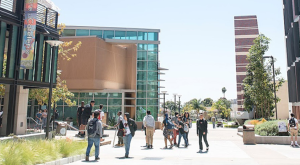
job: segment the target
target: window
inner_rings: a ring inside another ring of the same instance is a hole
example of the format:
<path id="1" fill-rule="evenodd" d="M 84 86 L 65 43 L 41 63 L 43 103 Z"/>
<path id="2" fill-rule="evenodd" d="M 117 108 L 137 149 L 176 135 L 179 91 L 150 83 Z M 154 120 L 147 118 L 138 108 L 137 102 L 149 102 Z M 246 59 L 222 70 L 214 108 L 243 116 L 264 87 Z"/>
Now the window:
<path id="1" fill-rule="evenodd" d="M 95 35 L 101 38 L 102 38 L 102 30 L 90 30 L 90 36 L 95 36 Z"/>
<path id="2" fill-rule="evenodd" d="M 127 31 L 126 39 L 129 40 L 137 40 L 137 32 L 133 31 Z"/>
<path id="3" fill-rule="evenodd" d="M 158 72 L 148 72 L 148 81 L 157 81 L 158 77 Z"/>
<path id="4" fill-rule="evenodd" d="M 148 44 L 148 51 L 158 51 L 158 45 L 156 44 Z"/>
<path id="5" fill-rule="evenodd" d="M 158 82 L 151 82 L 149 81 L 147 86 L 147 90 L 150 91 L 157 91 L 158 89 Z"/>
<path id="6" fill-rule="evenodd" d="M 138 40 L 147 40 L 148 36 L 147 38 L 148 35 L 147 34 L 149 33 L 145 32 L 138 32 Z"/>
<path id="7" fill-rule="evenodd" d="M 147 92 L 147 98 L 158 98 L 158 92 Z"/>
<path id="8" fill-rule="evenodd" d="M 138 50 L 142 50 L 147 51 L 147 44 L 138 44 Z"/>
<path id="9" fill-rule="evenodd" d="M 93 93 L 91 92 L 87 93 L 80 93 L 80 97 L 93 97 Z"/>
<path id="10" fill-rule="evenodd" d="M 75 36 L 75 29 L 65 29 L 62 34 L 62 36 Z"/>
<path id="11" fill-rule="evenodd" d="M 89 36 L 89 30 L 77 29 L 76 32 L 76 36 Z"/>
<path id="12" fill-rule="evenodd" d="M 158 99 L 148 99 L 147 101 L 147 105 L 153 105 L 157 106 L 158 104 Z"/>
<path id="13" fill-rule="evenodd" d="M 109 94 L 105 93 L 99 93 L 95 92 L 94 95 L 95 98 L 107 98 L 107 95 Z"/>
<path id="14" fill-rule="evenodd" d="M 158 62 L 149 61 L 148 64 L 148 70 L 157 71 L 158 69 Z"/>
<path id="15" fill-rule="evenodd" d="M 147 60 L 147 52 L 145 51 L 138 51 L 137 54 L 137 60 Z"/>
<path id="16" fill-rule="evenodd" d="M 137 94 L 137 98 L 146 98 L 146 92 L 139 92 L 138 90 Z"/>
<path id="17" fill-rule="evenodd" d="M 109 98 L 122 98 L 122 93 L 109 93 L 108 97 L 109 95 Z"/>
<path id="18" fill-rule="evenodd" d="M 156 52 L 150 52 L 149 50 L 148 55 L 148 60 L 151 61 L 157 61 L 158 57 L 157 59 L 158 53 Z"/>
<path id="19" fill-rule="evenodd" d="M 109 99 L 108 102 L 108 106 L 113 106 L 111 105 L 116 106 L 122 106 L 122 99 Z"/>
<path id="20" fill-rule="evenodd" d="M 146 99 L 137 99 L 137 105 L 146 105 Z"/>
<path id="21" fill-rule="evenodd" d="M 100 104 L 107 105 L 107 99 L 93 99 L 95 100 L 95 104 L 96 108 L 99 107 Z"/>
<path id="22" fill-rule="evenodd" d="M 146 90 L 146 81 L 138 81 L 137 84 L 137 90 L 147 91 Z"/>
<path id="23" fill-rule="evenodd" d="M 137 74 L 137 80 L 144 81 L 148 80 L 147 79 L 147 72 L 143 71 L 138 71 Z"/>
<path id="24" fill-rule="evenodd" d="M 137 64 L 137 70 L 147 70 L 147 62 L 145 61 L 138 61 Z"/>
<path id="25" fill-rule="evenodd" d="M 148 35 L 148 40 L 151 41 L 158 41 L 158 33 L 156 32 L 149 32 Z"/>
<path id="26" fill-rule="evenodd" d="M 126 39 L 126 36 L 125 38 L 126 34 L 125 31 L 115 31 L 115 35 L 114 39 Z"/>
<path id="27" fill-rule="evenodd" d="M 103 34 L 103 38 L 106 38 L 113 39 L 114 35 L 114 31 L 109 31 L 105 30 Z"/>

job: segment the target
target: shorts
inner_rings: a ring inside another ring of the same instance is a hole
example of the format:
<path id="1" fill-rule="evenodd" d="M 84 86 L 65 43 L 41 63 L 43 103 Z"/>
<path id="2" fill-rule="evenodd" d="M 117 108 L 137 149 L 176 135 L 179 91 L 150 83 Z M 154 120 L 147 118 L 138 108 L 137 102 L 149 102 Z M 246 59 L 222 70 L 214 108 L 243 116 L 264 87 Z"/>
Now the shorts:
<path id="1" fill-rule="evenodd" d="M 85 116 L 81 116 L 81 124 L 83 125 L 87 125 L 88 120 L 89 118 Z"/>
<path id="2" fill-rule="evenodd" d="M 291 136 L 298 136 L 298 130 L 291 128 L 290 132 Z"/>
<path id="3" fill-rule="evenodd" d="M 173 136 L 173 129 L 168 129 L 164 128 L 163 133 L 164 136 L 167 140 L 168 137 Z"/>

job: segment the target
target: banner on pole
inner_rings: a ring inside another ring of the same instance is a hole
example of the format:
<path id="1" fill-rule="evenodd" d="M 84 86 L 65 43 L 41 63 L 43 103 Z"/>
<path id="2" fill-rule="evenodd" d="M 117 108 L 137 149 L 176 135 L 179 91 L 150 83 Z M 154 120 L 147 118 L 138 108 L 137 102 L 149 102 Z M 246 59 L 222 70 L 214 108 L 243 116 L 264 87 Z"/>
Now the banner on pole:
<path id="1" fill-rule="evenodd" d="M 33 67 L 34 50 L 35 44 L 36 25 L 37 11 L 37 4 L 38 6 L 37 0 L 25 0 L 24 12 L 25 16 L 24 22 L 23 41 L 22 47 L 21 66 L 22 69 L 32 69 Z"/>

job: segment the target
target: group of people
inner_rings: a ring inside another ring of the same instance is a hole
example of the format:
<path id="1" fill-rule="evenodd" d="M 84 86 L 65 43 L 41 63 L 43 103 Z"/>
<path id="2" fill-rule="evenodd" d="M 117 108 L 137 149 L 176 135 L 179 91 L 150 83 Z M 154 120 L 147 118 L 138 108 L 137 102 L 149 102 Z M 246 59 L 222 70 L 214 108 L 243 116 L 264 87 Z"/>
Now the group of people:
<path id="1" fill-rule="evenodd" d="M 38 114 L 37 112 L 35 119 L 36 117 L 36 128 L 39 129 L 39 125 L 42 125 L 42 128 L 46 127 L 47 121 L 48 112 L 47 109 L 42 110 L 44 111 L 40 110 L 39 110 Z M 59 114 L 57 110 L 55 110 L 55 114 L 51 116 L 50 120 L 50 124 L 53 120 L 54 117 L 56 121 L 57 120 L 59 116 Z"/>

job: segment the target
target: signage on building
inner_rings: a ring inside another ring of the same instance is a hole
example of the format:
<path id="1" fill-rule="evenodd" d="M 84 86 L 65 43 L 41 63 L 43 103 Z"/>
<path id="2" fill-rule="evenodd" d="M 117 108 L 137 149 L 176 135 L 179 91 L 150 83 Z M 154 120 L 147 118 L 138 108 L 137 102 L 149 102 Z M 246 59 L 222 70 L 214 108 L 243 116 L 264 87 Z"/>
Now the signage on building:
<path id="1" fill-rule="evenodd" d="M 21 68 L 26 69 L 32 69 L 33 67 L 34 50 L 35 44 L 36 23 L 37 11 L 37 4 L 38 6 L 37 0 L 25 0 L 24 13 L 25 17 L 24 22 L 23 41 L 22 47 L 21 64 Z"/>

